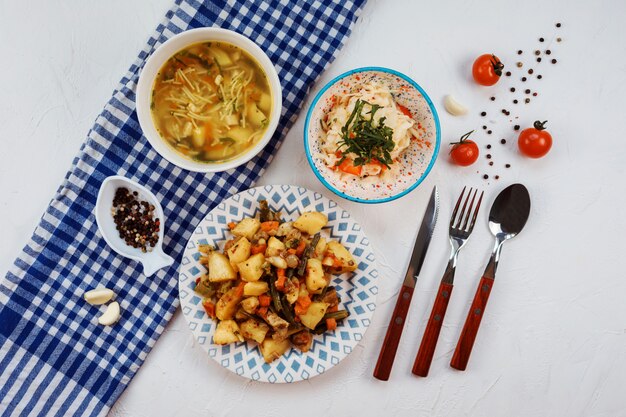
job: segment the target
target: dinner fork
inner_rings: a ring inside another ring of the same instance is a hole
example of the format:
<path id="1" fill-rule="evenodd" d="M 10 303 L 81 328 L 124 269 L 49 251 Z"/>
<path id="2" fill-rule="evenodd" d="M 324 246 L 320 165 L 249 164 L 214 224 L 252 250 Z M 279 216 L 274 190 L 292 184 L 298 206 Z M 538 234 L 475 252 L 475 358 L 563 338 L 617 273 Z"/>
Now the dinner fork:
<path id="1" fill-rule="evenodd" d="M 464 246 L 473 230 L 484 192 L 481 193 L 475 208 L 474 204 L 478 189 L 472 194 L 472 187 L 468 192 L 458 217 L 456 217 L 467 187 L 464 187 L 457 201 L 452 214 L 449 227 L 449 239 L 451 247 L 451 251 L 448 264 L 443 275 L 431 314 L 420 345 L 412 371 L 415 375 L 426 377 L 428 374 L 449 301 L 451 295 L 459 250 Z"/>

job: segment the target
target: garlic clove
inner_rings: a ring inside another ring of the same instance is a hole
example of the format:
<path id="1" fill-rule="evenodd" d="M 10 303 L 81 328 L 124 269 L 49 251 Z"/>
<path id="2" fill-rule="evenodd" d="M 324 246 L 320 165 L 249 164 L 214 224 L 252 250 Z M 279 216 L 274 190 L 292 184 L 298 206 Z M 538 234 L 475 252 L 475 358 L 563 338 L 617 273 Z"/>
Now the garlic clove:
<path id="1" fill-rule="evenodd" d="M 450 95 L 446 95 L 444 98 L 444 106 L 447 112 L 454 116 L 464 115 L 468 112 L 467 108 L 460 103 L 453 97 Z"/>
<path id="2" fill-rule="evenodd" d="M 114 293 L 112 290 L 105 288 L 99 288 L 101 289 L 96 289 L 88 291 L 84 294 L 84 298 L 86 302 L 92 305 L 100 305 L 105 303 L 109 301 L 114 297 Z"/>
<path id="3" fill-rule="evenodd" d="M 99 324 L 109 326 L 115 323 L 119 320 L 120 316 L 120 307 L 118 302 L 113 302 L 108 305 L 106 310 L 98 319 Z"/>

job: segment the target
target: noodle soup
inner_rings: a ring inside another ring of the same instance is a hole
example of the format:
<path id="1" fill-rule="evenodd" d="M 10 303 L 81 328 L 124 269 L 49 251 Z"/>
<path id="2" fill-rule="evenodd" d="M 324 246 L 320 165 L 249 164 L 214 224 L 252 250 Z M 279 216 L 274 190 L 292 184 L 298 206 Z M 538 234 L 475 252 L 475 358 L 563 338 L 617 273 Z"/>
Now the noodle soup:
<path id="1" fill-rule="evenodd" d="M 157 130 L 162 138 L 179 153 L 197 161 L 210 163 L 230 160 L 252 148 L 264 135 L 272 115 L 272 95 L 266 75 L 255 59 L 242 49 L 224 42 L 205 42 L 192 45 L 178 52 L 165 62 L 157 75 L 152 89 L 151 112 Z"/>

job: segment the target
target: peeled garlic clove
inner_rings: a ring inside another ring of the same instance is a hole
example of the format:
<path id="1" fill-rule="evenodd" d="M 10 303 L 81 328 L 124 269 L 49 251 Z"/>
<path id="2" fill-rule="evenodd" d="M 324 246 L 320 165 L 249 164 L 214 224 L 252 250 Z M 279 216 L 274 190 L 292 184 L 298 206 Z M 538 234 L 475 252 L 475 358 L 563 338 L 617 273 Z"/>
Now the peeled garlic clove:
<path id="1" fill-rule="evenodd" d="M 105 313 L 101 315 L 98 319 L 99 324 L 109 326 L 115 323 L 119 320 L 120 316 L 120 307 L 118 302 L 113 302 L 107 306 Z"/>
<path id="2" fill-rule="evenodd" d="M 101 289 L 96 289 L 88 291 L 84 295 L 86 302 L 92 305 L 100 305 L 105 303 L 112 299 L 115 293 L 111 290 L 106 288 L 99 288 Z"/>
<path id="3" fill-rule="evenodd" d="M 466 115 L 467 111 L 467 108 L 458 102 L 455 98 L 450 95 L 446 95 L 444 98 L 444 106 L 448 113 L 454 116 Z"/>

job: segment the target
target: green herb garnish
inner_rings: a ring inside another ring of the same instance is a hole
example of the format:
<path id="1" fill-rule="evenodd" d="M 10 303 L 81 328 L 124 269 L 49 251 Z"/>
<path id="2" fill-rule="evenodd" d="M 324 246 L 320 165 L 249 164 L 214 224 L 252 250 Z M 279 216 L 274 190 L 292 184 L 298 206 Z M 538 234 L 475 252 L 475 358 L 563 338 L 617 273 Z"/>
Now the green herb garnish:
<path id="1" fill-rule="evenodd" d="M 393 129 L 385 125 L 385 117 L 381 117 L 375 126 L 374 121 L 374 114 L 382 107 L 362 100 L 357 100 L 354 108 L 348 120 L 341 130 L 342 134 L 342 139 L 338 144 L 337 150 L 343 153 L 342 159 L 338 161 L 337 165 L 340 165 L 346 158 L 346 154 L 353 153 L 356 157 L 353 162 L 354 166 L 359 166 L 370 163 L 374 160 L 384 164 L 388 169 L 393 162 L 390 154 L 396 146 L 392 138 Z M 369 118 L 363 117 L 362 112 L 366 104 L 370 107 Z"/>

